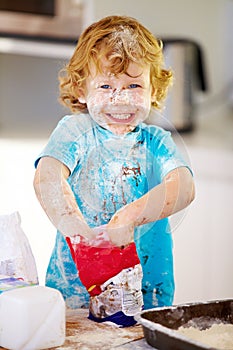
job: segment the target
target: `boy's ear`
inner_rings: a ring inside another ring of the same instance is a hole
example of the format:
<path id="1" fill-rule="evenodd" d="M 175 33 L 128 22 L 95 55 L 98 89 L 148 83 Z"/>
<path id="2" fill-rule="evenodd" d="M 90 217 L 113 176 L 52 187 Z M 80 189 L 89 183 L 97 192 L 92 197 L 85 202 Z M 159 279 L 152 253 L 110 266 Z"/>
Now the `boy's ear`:
<path id="1" fill-rule="evenodd" d="M 77 91 L 78 98 L 79 102 L 85 104 L 86 102 L 85 93 L 83 88 L 78 88 Z"/>

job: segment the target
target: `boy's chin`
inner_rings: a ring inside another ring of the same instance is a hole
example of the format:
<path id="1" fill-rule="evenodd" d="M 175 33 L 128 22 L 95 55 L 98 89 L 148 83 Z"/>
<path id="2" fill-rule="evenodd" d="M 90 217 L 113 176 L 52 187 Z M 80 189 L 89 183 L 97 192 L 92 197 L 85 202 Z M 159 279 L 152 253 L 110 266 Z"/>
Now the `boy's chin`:
<path id="1" fill-rule="evenodd" d="M 99 125 L 103 128 L 109 130 L 113 133 L 119 135 L 131 132 L 141 123 L 148 117 L 146 116 L 140 118 L 136 118 L 133 120 L 129 121 L 129 123 L 125 122 L 116 121 L 106 120 L 100 120 L 100 118 L 96 118 L 92 117 L 98 125 Z"/>

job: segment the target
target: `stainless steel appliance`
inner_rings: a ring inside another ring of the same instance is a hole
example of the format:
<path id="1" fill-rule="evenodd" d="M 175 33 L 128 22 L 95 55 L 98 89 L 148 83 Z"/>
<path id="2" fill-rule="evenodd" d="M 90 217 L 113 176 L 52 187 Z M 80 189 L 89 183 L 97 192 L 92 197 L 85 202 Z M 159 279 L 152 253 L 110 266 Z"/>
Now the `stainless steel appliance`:
<path id="1" fill-rule="evenodd" d="M 71 39 L 77 40 L 83 27 L 83 16 L 86 0 L 22 0 L 18 1 L 6 0 L 0 0 L 0 36 L 28 36 L 38 38 L 52 38 L 62 40 L 67 40 L 71 41 Z"/>
<path id="2" fill-rule="evenodd" d="M 168 94 L 165 107 L 160 113 L 154 112 L 149 117 L 148 122 L 159 125 L 170 131 L 176 130 L 182 132 L 192 131 L 196 125 L 196 120 L 197 92 L 203 92 L 207 91 L 207 82 L 203 50 L 200 45 L 194 41 L 188 39 L 175 38 L 171 39 L 163 39 L 165 62 L 166 67 L 170 67 L 174 74 L 174 83 Z"/>

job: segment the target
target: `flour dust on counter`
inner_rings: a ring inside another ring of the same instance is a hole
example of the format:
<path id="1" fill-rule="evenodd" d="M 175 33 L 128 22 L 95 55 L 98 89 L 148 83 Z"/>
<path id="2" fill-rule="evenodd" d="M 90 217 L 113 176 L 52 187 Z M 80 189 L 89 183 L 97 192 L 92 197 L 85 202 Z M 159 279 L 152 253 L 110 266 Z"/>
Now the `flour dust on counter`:
<path id="1" fill-rule="evenodd" d="M 123 328 L 118 327 L 114 324 L 105 322 L 103 323 L 97 323 L 92 321 L 88 319 L 88 309 L 78 309 L 74 310 L 68 309 L 66 317 L 67 322 L 66 331 L 66 339 L 64 345 L 55 349 L 64 350 L 109 350 L 114 348 L 118 349 L 125 344 L 129 343 L 136 340 L 143 338 L 143 331 L 141 326 L 139 325 Z"/>

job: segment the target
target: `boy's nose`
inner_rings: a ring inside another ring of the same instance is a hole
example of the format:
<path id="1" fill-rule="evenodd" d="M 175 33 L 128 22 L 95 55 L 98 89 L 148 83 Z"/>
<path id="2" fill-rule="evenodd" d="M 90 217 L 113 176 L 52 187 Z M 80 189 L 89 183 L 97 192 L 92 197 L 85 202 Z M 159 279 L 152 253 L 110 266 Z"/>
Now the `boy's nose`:
<path id="1" fill-rule="evenodd" d="M 128 93 L 124 88 L 120 89 L 119 90 L 118 88 L 113 90 L 111 95 L 110 97 L 111 103 L 116 104 L 125 104 L 129 103 L 129 98 Z"/>

